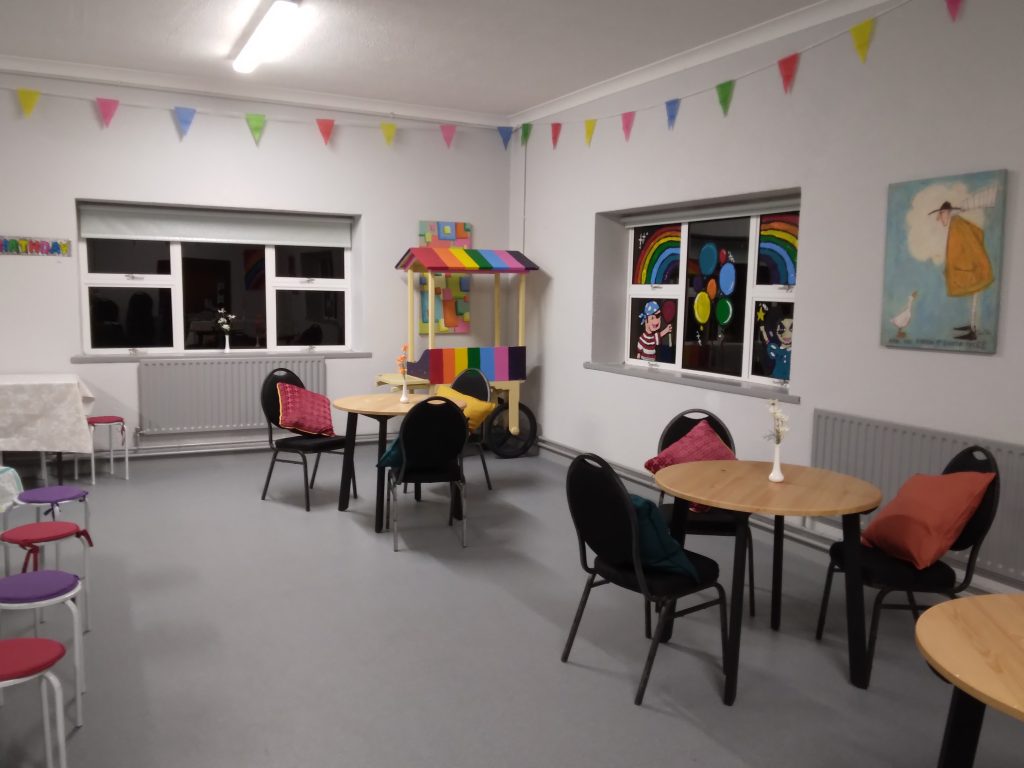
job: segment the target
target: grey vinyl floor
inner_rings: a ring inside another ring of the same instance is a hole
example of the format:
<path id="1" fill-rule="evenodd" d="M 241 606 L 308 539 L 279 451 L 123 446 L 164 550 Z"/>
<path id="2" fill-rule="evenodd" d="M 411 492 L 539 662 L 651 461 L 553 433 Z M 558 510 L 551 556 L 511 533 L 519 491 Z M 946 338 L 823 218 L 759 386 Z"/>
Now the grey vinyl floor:
<path id="1" fill-rule="evenodd" d="M 584 581 L 564 497 L 565 464 L 545 457 L 490 462 L 496 490 L 486 491 L 477 459 L 469 458 L 469 547 L 463 550 L 447 521 L 447 489 L 426 489 L 419 505 L 404 497 L 403 551 L 392 553 L 390 536 L 374 534 L 372 447 L 357 449 L 360 496 L 346 513 L 335 509 L 340 459 L 327 457 L 309 514 L 302 507 L 301 472 L 294 466 L 279 466 L 267 502 L 258 500 L 268 454 L 247 453 L 138 460 L 130 482 L 104 476 L 93 490 L 92 631 L 85 639 L 88 681 L 84 727 L 69 734 L 68 758 L 71 768 L 354 766 L 466 768 L 480 766 L 781 766 L 930 766 L 936 763 L 951 689 L 930 672 L 916 652 L 908 615 L 885 615 L 870 691 L 857 690 L 847 683 L 842 591 L 835 595 L 825 640 L 815 643 L 813 629 L 825 566 L 825 554 L 790 542 L 786 552 L 782 630 L 767 627 L 770 543 L 765 533 L 755 533 L 759 613 L 743 627 L 738 702 L 723 706 L 720 647 L 713 610 L 681 619 L 672 642 L 658 652 L 644 707 L 631 703 L 646 649 L 640 598 L 610 585 L 594 591 L 568 665 L 558 660 Z M 44 765 L 37 686 L 9 689 L 0 717 L 0 766 L 15 768 Z M 977 766 L 1024 765 L 1024 725 L 991 710 L 986 716 Z M 728 575 L 732 549 L 729 539 L 693 538 L 688 546 L 719 560 Z M 43 633 L 64 640 L 71 636 L 66 610 L 49 609 Z M 27 615 L 5 616 L 5 635 L 31 633 Z M 72 669 L 67 658 L 58 665 L 70 706 Z M 69 546 L 63 567 L 75 569 L 78 555 Z"/>

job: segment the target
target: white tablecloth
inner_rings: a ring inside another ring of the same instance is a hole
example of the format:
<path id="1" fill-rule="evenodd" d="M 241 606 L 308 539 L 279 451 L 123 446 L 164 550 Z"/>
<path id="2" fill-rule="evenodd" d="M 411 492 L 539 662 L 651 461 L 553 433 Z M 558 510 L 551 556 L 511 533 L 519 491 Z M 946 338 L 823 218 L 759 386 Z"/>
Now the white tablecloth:
<path id="1" fill-rule="evenodd" d="M 92 452 L 92 442 L 85 416 L 91 411 L 94 398 L 90 390 L 75 374 L 1 374 L 0 379 L 0 451 L 12 451 L 88 453 Z"/>

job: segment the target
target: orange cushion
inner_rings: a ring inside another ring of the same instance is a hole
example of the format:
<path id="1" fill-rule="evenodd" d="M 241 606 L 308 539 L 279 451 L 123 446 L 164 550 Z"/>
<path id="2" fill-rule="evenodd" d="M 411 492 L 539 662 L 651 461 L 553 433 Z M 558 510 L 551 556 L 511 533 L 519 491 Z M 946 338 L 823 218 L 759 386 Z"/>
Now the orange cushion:
<path id="1" fill-rule="evenodd" d="M 876 547 L 889 555 L 909 562 L 919 569 L 927 568 L 939 560 L 952 546 L 979 505 L 991 481 L 995 477 L 994 473 L 961 472 L 932 476 L 915 474 L 905 482 L 896 495 L 871 521 L 862 534 L 862 543 Z"/>

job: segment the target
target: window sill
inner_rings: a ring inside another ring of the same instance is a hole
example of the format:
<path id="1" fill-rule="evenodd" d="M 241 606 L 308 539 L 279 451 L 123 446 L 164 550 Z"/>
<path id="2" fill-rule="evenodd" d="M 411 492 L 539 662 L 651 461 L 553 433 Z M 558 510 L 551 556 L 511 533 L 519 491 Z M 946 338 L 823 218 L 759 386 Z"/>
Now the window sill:
<path id="1" fill-rule="evenodd" d="M 113 354 L 92 353 L 72 356 L 70 360 L 72 364 L 116 363 L 137 363 L 144 360 L 204 360 L 228 358 L 234 359 L 255 358 L 305 358 L 342 359 L 372 358 L 372 353 L 359 351 L 330 351 L 324 350 L 302 351 L 278 351 L 237 349 L 229 352 L 221 350 L 163 353 Z"/>
<path id="2" fill-rule="evenodd" d="M 789 393 L 786 388 L 745 381 L 731 381 L 709 378 L 678 371 L 634 366 L 623 363 L 608 363 L 589 361 L 582 365 L 586 369 L 658 381 L 764 399 L 776 399 L 782 402 L 798 404 L 801 397 Z"/>

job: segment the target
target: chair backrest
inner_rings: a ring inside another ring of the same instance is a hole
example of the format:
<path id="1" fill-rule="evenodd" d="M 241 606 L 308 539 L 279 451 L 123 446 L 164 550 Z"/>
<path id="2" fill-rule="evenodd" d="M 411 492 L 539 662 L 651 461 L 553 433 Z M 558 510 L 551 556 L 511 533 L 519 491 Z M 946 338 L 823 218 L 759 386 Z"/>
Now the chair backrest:
<path id="1" fill-rule="evenodd" d="M 261 405 L 268 423 L 268 434 L 273 426 L 280 427 L 280 401 L 277 389 L 277 383 L 286 383 L 305 388 L 302 381 L 294 372 L 286 368 L 276 368 L 267 375 L 261 387 Z"/>
<path id="2" fill-rule="evenodd" d="M 682 412 L 672 419 L 663 431 L 658 446 L 659 452 L 686 435 L 702 421 L 707 421 L 708 424 L 731 450 L 735 451 L 735 445 L 730 432 L 723 422 L 716 415 L 701 409 L 689 409 Z"/>
<path id="3" fill-rule="evenodd" d="M 581 560 L 585 570 L 590 570 L 586 563 L 584 544 L 603 560 L 618 566 L 635 564 L 638 548 L 636 515 L 628 494 L 621 480 L 607 462 L 595 454 L 582 454 L 572 461 L 567 472 L 566 487 L 568 505 L 579 540 Z"/>
<path id="4" fill-rule="evenodd" d="M 451 388 L 460 393 L 486 402 L 490 400 L 490 385 L 485 375 L 480 369 L 474 368 L 468 368 L 457 376 L 450 386 Z"/>
<path id="5" fill-rule="evenodd" d="M 989 485 L 978 507 L 952 546 L 951 550 L 960 551 L 980 545 L 991 526 L 998 506 L 1000 486 L 1000 477 L 997 462 L 989 450 L 977 445 L 973 445 L 961 451 L 945 467 L 943 474 L 959 472 L 974 472 L 995 473 L 995 477 Z"/>
<path id="6" fill-rule="evenodd" d="M 431 396 L 412 407 L 404 419 L 398 435 L 403 458 L 402 471 L 443 469 L 457 464 L 467 439 L 468 429 L 466 418 L 461 409 L 452 401 L 440 396 Z"/>

